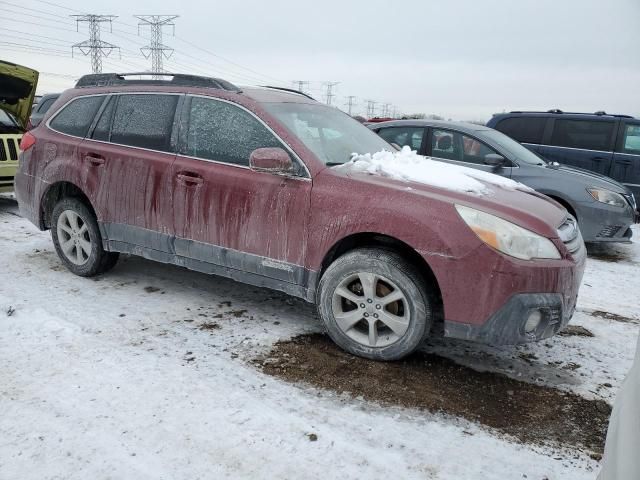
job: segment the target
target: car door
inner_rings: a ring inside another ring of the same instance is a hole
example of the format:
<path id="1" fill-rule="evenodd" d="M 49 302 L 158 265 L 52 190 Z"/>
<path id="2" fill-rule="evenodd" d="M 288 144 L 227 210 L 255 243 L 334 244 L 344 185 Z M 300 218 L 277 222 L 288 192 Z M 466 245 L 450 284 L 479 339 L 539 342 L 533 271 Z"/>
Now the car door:
<path id="1" fill-rule="evenodd" d="M 624 184 L 634 192 L 636 199 L 640 199 L 640 120 L 633 119 L 621 122 L 620 129 L 613 158 L 613 164 L 610 176 L 615 179 Z"/>
<path id="2" fill-rule="evenodd" d="M 616 121 L 610 118 L 598 118 L 582 119 L 568 117 L 570 118 L 556 118 L 552 120 L 552 129 L 548 143 L 540 148 L 539 153 L 548 161 L 582 168 L 606 175 L 610 172 L 613 154 L 613 144 L 615 135 Z"/>
<path id="3" fill-rule="evenodd" d="M 175 243 L 176 254 L 186 266 L 208 272 L 223 274 L 246 282 L 287 291 L 286 287 L 278 286 L 277 282 L 300 286 L 306 283 L 304 264 L 306 249 L 306 228 L 310 203 L 311 181 L 305 168 L 300 164 L 300 175 L 282 176 L 250 170 L 249 163 L 251 152 L 258 148 L 277 147 L 286 149 L 294 162 L 299 161 L 264 123 L 243 107 L 227 101 L 210 97 L 188 96 L 183 109 L 185 119 L 180 142 L 180 150 L 173 168 L 173 211 L 177 237 Z"/>
<path id="4" fill-rule="evenodd" d="M 172 240 L 175 234 L 173 222 L 171 169 L 175 156 L 175 141 L 171 141 L 180 94 L 166 94 L 137 93 L 112 95 L 102 109 L 89 137 L 79 145 L 78 154 L 86 173 L 87 183 L 94 196 L 93 202 L 106 237 L 115 249 L 122 251 L 131 251 L 141 247 L 142 254 L 169 253 Z"/>
<path id="5" fill-rule="evenodd" d="M 480 140 L 470 135 L 453 130 L 433 127 L 431 129 L 429 137 L 431 140 L 426 154 L 435 159 L 449 163 L 476 169 L 510 178 L 512 174 L 513 165 L 508 159 L 503 167 L 496 167 L 485 163 L 485 156 L 491 154 L 504 156 L 488 145 Z"/>

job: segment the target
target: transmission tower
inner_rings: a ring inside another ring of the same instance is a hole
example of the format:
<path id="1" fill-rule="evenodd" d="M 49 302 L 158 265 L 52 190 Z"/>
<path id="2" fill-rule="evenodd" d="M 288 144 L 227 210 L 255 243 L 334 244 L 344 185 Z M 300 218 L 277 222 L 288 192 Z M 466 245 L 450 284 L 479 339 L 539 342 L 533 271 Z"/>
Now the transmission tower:
<path id="1" fill-rule="evenodd" d="M 163 44 L 163 27 L 168 26 L 173 27 L 173 32 L 175 35 L 175 25 L 173 22 L 179 15 L 136 15 L 135 17 L 139 20 L 138 27 L 138 34 L 140 34 L 140 27 L 150 27 L 150 44 L 140 49 L 145 58 L 151 58 L 152 64 L 151 73 L 159 74 L 164 71 L 163 66 L 163 58 L 169 59 L 175 50 Z M 154 75 L 153 78 L 160 78 L 160 75 Z"/>
<path id="2" fill-rule="evenodd" d="M 326 100 L 326 104 L 330 106 L 332 105 L 333 97 L 334 99 L 335 95 L 333 92 L 333 87 L 337 86 L 340 82 L 325 82 L 324 87 L 325 85 L 326 91 L 325 96 Z"/>
<path id="3" fill-rule="evenodd" d="M 306 93 L 306 90 L 309 85 L 309 81 L 300 80 L 296 80 L 292 82 L 293 88 L 303 93 Z"/>
<path id="4" fill-rule="evenodd" d="M 384 118 L 388 118 L 390 115 L 390 109 L 391 105 L 390 103 L 386 103 L 382 105 L 382 111 L 381 116 Z"/>
<path id="5" fill-rule="evenodd" d="M 368 119 L 375 117 L 375 111 L 376 101 L 372 100 L 366 100 L 367 104 L 367 108 L 366 110 Z"/>
<path id="6" fill-rule="evenodd" d="M 349 96 L 345 98 L 347 98 L 347 101 L 345 105 L 347 107 L 349 115 L 352 116 L 353 107 L 356 106 L 356 101 L 355 103 L 356 97 L 357 96 Z"/>
<path id="7" fill-rule="evenodd" d="M 89 25 L 89 39 L 79 43 L 72 45 L 72 57 L 76 48 L 85 56 L 91 55 L 92 73 L 102 73 L 102 57 L 108 57 L 114 49 L 119 49 L 119 47 L 100 39 L 101 24 L 109 22 L 111 28 L 113 19 L 118 17 L 113 15 L 96 15 L 89 14 L 85 15 L 72 15 L 76 20 L 78 32 L 80 22 L 87 22 Z"/>

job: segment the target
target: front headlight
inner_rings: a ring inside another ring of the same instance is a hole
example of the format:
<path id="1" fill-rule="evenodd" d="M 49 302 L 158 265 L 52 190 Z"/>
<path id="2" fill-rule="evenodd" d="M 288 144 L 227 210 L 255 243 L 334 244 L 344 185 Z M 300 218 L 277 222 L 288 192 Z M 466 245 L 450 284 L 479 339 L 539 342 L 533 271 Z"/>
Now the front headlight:
<path id="1" fill-rule="evenodd" d="M 625 208 L 628 204 L 624 197 L 622 195 L 609 190 L 599 188 L 591 187 L 593 188 L 586 188 L 589 193 L 596 201 L 621 208 Z"/>
<path id="2" fill-rule="evenodd" d="M 560 259 L 561 255 L 555 245 L 548 239 L 544 237 L 496 216 L 465 206 L 455 205 L 458 212 L 465 222 L 484 243 L 507 255 L 524 260 L 539 259 Z"/>

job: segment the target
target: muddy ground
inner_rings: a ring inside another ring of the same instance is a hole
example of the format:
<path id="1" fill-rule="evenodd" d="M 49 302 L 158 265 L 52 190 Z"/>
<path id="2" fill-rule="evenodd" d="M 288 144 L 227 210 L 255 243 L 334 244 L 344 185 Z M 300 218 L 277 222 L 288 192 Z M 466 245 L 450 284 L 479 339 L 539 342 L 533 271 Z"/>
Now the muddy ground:
<path id="1" fill-rule="evenodd" d="M 320 334 L 310 334 L 278 342 L 265 358 L 255 361 L 265 373 L 292 382 L 302 382 L 320 388 L 348 394 L 382 404 L 418 409 L 460 417 L 497 430 L 525 443 L 572 447 L 583 450 L 597 458 L 603 451 L 607 425 L 611 409 L 606 402 L 599 400 L 588 400 L 574 394 L 561 392 L 555 389 L 518 381 L 496 373 L 479 372 L 433 354 L 417 353 L 400 362 L 379 363 L 352 356 L 338 349 L 328 337 Z"/>

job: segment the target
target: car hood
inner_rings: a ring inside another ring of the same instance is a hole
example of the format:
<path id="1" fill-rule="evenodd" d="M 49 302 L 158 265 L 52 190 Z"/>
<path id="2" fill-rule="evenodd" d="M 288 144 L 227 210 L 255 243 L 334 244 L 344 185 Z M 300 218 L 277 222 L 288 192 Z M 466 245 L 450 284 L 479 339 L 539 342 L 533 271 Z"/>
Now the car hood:
<path id="1" fill-rule="evenodd" d="M 443 202 L 453 205 L 457 204 L 466 206 L 489 213 L 509 221 L 522 227 L 549 238 L 558 238 L 558 227 L 566 220 L 567 212 L 561 205 L 548 197 L 533 190 L 513 190 L 490 184 L 486 184 L 491 193 L 486 195 L 480 195 L 452 190 L 414 181 L 399 180 L 379 175 L 362 172 L 330 168 L 333 174 L 347 176 L 353 181 L 362 182 L 372 186 L 376 186 L 395 190 L 398 196 L 409 195 L 417 201 L 428 201 Z"/>
<path id="2" fill-rule="evenodd" d="M 32 69 L 4 61 L 0 61 L 0 109 L 12 115 L 18 122 L 23 129 L 26 129 L 36 91 L 39 73 Z"/>
<path id="3" fill-rule="evenodd" d="M 609 189 L 618 193 L 629 193 L 629 190 L 623 185 L 613 179 L 598 173 L 576 167 L 562 165 L 558 167 L 547 165 L 545 168 L 556 172 L 560 175 L 564 175 L 571 178 L 574 181 L 581 178 L 586 187 L 587 186 L 600 187 Z"/>

